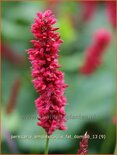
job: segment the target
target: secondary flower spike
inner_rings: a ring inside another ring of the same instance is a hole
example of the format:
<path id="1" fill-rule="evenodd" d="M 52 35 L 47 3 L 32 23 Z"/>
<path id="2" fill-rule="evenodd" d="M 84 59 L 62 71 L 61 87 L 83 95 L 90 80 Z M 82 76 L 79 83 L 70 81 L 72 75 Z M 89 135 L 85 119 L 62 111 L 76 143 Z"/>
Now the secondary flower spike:
<path id="1" fill-rule="evenodd" d="M 78 154 L 83 154 L 84 155 L 88 153 L 88 143 L 90 136 L 86 133 L 88 132 L 86 132 L 81 141 L 79 145 Z"/>
<path id="2" fill-rule="evenodd" d="M 109 20 L 113 26 L 114 27 L 116 28 L 116 17 L 117 19 L 116 14 L 116 0 L 114 1 L 106 1 L 106 8 L 107 16 Z"/>
<path id="3" fill-rule="evenodd" d="M 105 49 L 110 42 L 111 38 L 111 36 L 109 32 L 105 29 L 99 29 L 94 35 L 93 39 L 94 39 L 93 41 L 86 50 L 85 54 L 85 58 L 84 63 L 80 68 L 80 72 L 83 74 L 90 74 L 92 73 L 100 66 L 101 62 L 102 54 L 104 53 Z"/>
<path id="4" fill-rule="evenodd" d="M 81 1 L 82 9 L 82 13 L 81 17 L 82 15 L 82 20 L 85 22 L 89 21 L 91 18 L 92 20 L 92 18 L 94 15 L 96 11 L 97 5 L 97 1 L 95 1 L 83 0 L 84 1 Z"/>
<path id="5" fill-rule="evenodd" d="M 31 41 L 34 47 L 28 50 L 29 58 L 30 62 L 31 60 L 32 67 L 32 71 L 33 83 L 36 90 L 40 95 L 35 101 L 35 104 L 37 109 L 38 117 L 39 122 L 36 124 L 44 128 L 48 135 L 50 135 L 57 129 L 62 130 L 66 130 L 66 126 L 64 124 L 66 121 L 65 116 L 65 112 L 66 98 L 64 95 L 64 91 L 67 86 L 64 82 L 64 74 L 59 70 L 60 66 L 58 63 L 58 59 L 59 55 L 58 56 L 59 48 L 60 44 L 63 43 L 58 32 L 55 31 L 59 28 L 54 28 L 53 26 L 56 22 L 56 20 L 53 14 L 50 10 L 48 10 L 43 13 L 39 12 L 37 14 L 37 18 L 34 19 L 34 24 L 32 25 L 32 29 L 31 29 L 33 34 L 36 39 Z"/>

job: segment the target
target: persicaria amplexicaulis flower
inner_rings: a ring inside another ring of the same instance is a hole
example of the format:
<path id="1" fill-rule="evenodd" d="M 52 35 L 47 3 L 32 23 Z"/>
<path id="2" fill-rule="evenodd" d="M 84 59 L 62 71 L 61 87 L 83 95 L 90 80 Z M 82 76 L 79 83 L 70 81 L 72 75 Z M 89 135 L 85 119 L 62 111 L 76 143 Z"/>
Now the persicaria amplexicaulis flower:
<path id="1" fill-rule="evenodd" d="M 78 154 L 83 154 L 84 155 L 88 153 L 88 142 L 90 137 L 87 133 L 87 131 L 80 142 L 78 152 Z"/>
<path id="2" fill-rule="evenodd" d="M 83 74 L 90 74 L 94 72 L 97 68 L 98 67 L 100 66 L 102 59 L 102 54 L 104 53 L 105 49 L 110 42 L 111 38 L 111 37 L 110 33 L 106 30 L 105 29 L 101 29 L 97 31 L 94 35 L 93 41 L 86 50 L 85 54 L 85 58 L 84 63 L 80 68 L 80 72 Z"/>
<path id="3" fill-rule="evenodd" d="M 85 0 L 81 2 L 83 8 L 82 9 L 83 13 L 82 11 L 82 19 L 84 22 L 88 21 L 92 18 L 95 13 L 97 5 L 97 1 L 93 1 Z"/>
<path id="4" fill-rule="evenodd" d="M 116 17 L 117 19 L 116 14 L 116 0 L 114 1 L 106 1 L 106 6 L 107 14 L 108 18 L 113 26 L 116 27 Z"/>
<path id="5" fill-rule="evenodd" d="M 32 29 L 31 29 L 33 34 L 36 39 L 31 41 L 34 47 L 28 50 L 29 58 L 30 62 L 31 60 L 32 68 L 32 74 L 34 86 L 36 90 L 40 95 L 38 99 L 36 99 L 35 103 L 37 110 L 39 122 L 37 124 L 42 127 L 44 128 L 48 135 L 50 135 L 57 129 L 62 130 L 66 130 L 66 126 L 64 124 L 66 121 L 65 116 L 65 112 L 66 98 L 64 95 L 64 91 L 67 86 L 64 82 L 64 74 L 59 70 L 60 66 L 58 63 L 58 57 L 59 47 L 61 43 L 63 43 L 58 32 L 55 31 L 59 29 L 52 26 L 56 23 L 56 20 L 53 14 L 50 10 L 48 10 L 43 13 L 39 12 L 37 14 L 37 18 L 34 19 L 34 24 L 32 25 Z"/>

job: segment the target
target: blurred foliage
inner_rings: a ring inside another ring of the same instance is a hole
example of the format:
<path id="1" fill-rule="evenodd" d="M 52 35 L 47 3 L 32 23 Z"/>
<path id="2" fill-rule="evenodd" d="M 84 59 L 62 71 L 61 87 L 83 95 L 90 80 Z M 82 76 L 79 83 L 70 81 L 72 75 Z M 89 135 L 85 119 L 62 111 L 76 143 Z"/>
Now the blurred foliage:
<path id="1" fill-rule="evenodd" d="M 113 124 L 112 120 L 115 115 L 115 62 L 116 64 L 115 55 L 116 44 L 115 41 L 115 31 L 106 18 L 104 2 L 100 3 L 96 12 L 92 19 L 86 23 L 79 23 L 81 7 L 80 2 L 71 1 L 73 2 L 60 2 L 53 11 L 55 13 L 58 20 L 57 25 L 60 29 L 59 31 L 65 44 L 61 45 L 59 61 L 62 66 L 61 69 L 65 74 L 65 81 L 69 86 L 65 93 L 69 104 L 66 107 L 66 111 L 67 115 L 76 116 L 96 116 L 91 119 L 84 119 L 79 117 L 78 119 L 68 119 L 66 124 L 69 130 L 64 131 L 56 131 L 53 136 L 61 136 L 71 135 L 72 138 L 54 138 L 50 140 L 49 147 L 49 153 L 77 153 L 79 139 L 73 139 L 74 135 L 82 135 L 87 131 L 90 136 L 97 134 L 97 135 L 101 134 L 106 135 L 106 139 L 91 139 L 89 143 L 89 153 L 101 154 L 105 153 L 110 154 L 114 153 L 115 149 L 115 124 Z M 36 110 L 34 105 L 34 101 L 38 96 L 33 87 L 31 80 L 30 64 L 27 58 L 26 49 L 31 48 L 30 40 L 34 38 L 31 33 L 30 28 L 37 11 L 42 11 L 48 8 L 46 1 L 41 1 L 28 2 L 2 2 L 2 42 L 9 45 L 14 51 L 13 54 L 17 53 L 23 56 L 26 62 L 21 66 L 15 65 L 9 60 L 4 57 L 2 60 L 2 125 L 2 153 L 13 153 L 13 149 L 9 147 L 8 139 L 4 136 L 7 129 L 11 135 L 45 135 L 44 130 L 36 125 L 37 120 L 36 117 Z M 89 76 L 81 75 L 78 70 L 78 68 L 83 62 L 85 49 L 91 41 L 92 34 L 98 29 L 102 27 L 108 29 L 112 35 L 112 40 L 103 57 L 103 64 L 94 73 Z M 45 139 L 25 139 L 17 138 L 17 139 L 10 140 L 16 143 L 18 149 L 18 153 L 43 153 L 45 145 Z M 17 98 L 13 112 L 9 114 L 6 113 L 6 109 L 11 95 L 12 85 L 17 78 L 20 78 L 22 82 Z M 34 117 L 34 119 L 28 118 L 24 118 L 27 116 Z M 75 23 L 73 23 L 73 19 L 76 19 Z M 8 148 L 4 148 L 6 144 Z"/>

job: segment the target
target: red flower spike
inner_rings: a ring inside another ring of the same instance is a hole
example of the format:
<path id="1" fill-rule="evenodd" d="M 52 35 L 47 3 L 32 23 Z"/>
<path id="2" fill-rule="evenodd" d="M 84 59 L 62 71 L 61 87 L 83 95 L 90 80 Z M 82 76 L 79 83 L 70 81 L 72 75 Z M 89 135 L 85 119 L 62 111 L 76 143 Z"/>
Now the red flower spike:
<path id="1" fill-rule="evenodd" d="M 98 2 L 94 1 L 85 0 L 81 2 L 83 8 L 81 9 L 83 9 L 82 16 L 82 20 L 85 22 L 91 20 L 89 19 L 93 19 L 92 18 L 95 13 L 97 7 L 97 3 Z"/>
<path id="2" fill-rule="evenodd" d="M 80 67 L 80 71 L 83 75 L 84 74 L 88 75 L 93 73 L 100 65 L 102 61 L 101 59 L 103 52 L 104 54 L 105 49 L 110 42 L 111 41 L 111 37 L 110 33 L 106 30 L 105 29 L 101 29 L 97 31 L 94 35 L 94 42 L 89 45 L 90 46 L 86 49 L 85 58 L 84 64 Z"/>
<path id="3" fill-rule="evenodd" d="M 32 33 L 33 33 L 36 40 L 32 40 L 33 48 L 32 48 L 28 50 L 29 58 L 30 62 L 31 60 L 32 68 L 32 74 L 34 86 L 36 90 L 40 95 L 40 97 L 34 101 L 36 106 L 39 119 L 38 125 L 43 127 L 47 133 L 49 135 L 50 135 L 57 129 L 62 130 L 66 130 L 66 126 L 63 124 L 66 122 L 65 115 L 65 111 L 66 99 L 64 95 L 64 91 L 67 86 L 64 82 L 64 77 L 63 73 L 59 70 L 57 68 L 61 67 L 58 63 L 58 57 L 59 47 L 62 42 L 63 44 L 63 42 L 60 38 L 59 33 L 55 32 L 58 28 L 54 28 L 53 26 L 56 22 L 56 20 L 53 14 L 50 10 L 48 10 L 43 13 L 38 12 L 37 15 L 39 17 L 35 18 L 35 21 L 32 27 Z"/>
<path id="4" fill-rule="evenodd" d="M 11 95 L 8 103 L 6 108 L 6 112 L 7 114 L 11 114 L 15 108 L 17 101 L 16 103 L 17 99 L 21 86 L 21 81 L 22 83 L 21 78 L 17 78 L 14 82 L 11 90 Z"/>
<path id="5" fill-rule="evenodd" d="M 83 154 L 84 155 L 88 153 L 88 143 L 90 136 L 86 133 L 88 132 L 86 132 L 81 141 L 79 145 L 78 154 Z"/>
<path id="6" fill-rule="evenodd" d="M 107 16 L 114 28 L 115 26 L 116 28 L 116 17 L 117 19 L 116 14 L 116 1 L 106 1 L 106 6 Z"/>

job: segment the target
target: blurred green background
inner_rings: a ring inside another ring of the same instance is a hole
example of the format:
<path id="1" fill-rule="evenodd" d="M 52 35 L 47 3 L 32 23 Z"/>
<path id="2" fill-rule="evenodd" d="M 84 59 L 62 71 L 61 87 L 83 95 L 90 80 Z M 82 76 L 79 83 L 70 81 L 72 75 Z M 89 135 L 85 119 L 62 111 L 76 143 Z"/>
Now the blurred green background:
<path id="1" fill-rule="evenodd" d="M 109 21 L 106 14 L 106 6 L 104 2 L 98 1 L 97 7 L 90 20 L 86 21 L 82 21 L 83 7 L 82 2 L 72 1 L 58 1 L 50 2 L 52 1 L 39 0 L 41 1 L 9 2 L 2 2 L 2 153 L 12 154 L 17 153 L 21 154 L 26 153 L 43 153 L 45 145 L 45 138 L 34 138 L 34 136 L 39 135 L 45 136 L 44 130 L 40 127 L 36 125 L 37 119 L 34 101 L 38 96 L 31 81 L 31 65 L 28 60 L 26 50 L 32 46 L 30 42 L 33 37 L 30 28 L 35 16 L 38 11 L 43 11 L 49 8 L 53 11 L 57 19 L 57 26 L 61 28 L 59 31 L 64 42 L 61 46 L 60 51 L 59 63 L 62 65 L 61 69 L 65 74 L 65 83 L 69 84 L 69 86 L 65 92 L 68 102 L 66 106 L 66 111 L 68 118 L 66 124 L 69 130 L 63 131 L 59 131 L 54 132 L 53 137 L 50 141 L 49 146 L 49 153 L 58 153 L 77 154 L 80 139 L 74 135 L 82 135 L 87 131 L 91 138 L 89 141 L 89 154 L 109 154 L 113 154 L 115 151 L 115 108 L 115 78 L 116 70 L 115 66 L 116 62 L 115 55 L 116 48 L 115 37 L 115 30 Z M 100 28 L 104 28 L 111 32 L 112 38 L 111 42 L 103 55 L 103 63 L 95 72 L 88 76 L 81 74 L 78 70 L 79 66 L 83 63 L 85 50 L 92 41 L 92 34 Z M 63 139 L 59 137 L 63 135 Z"/>

